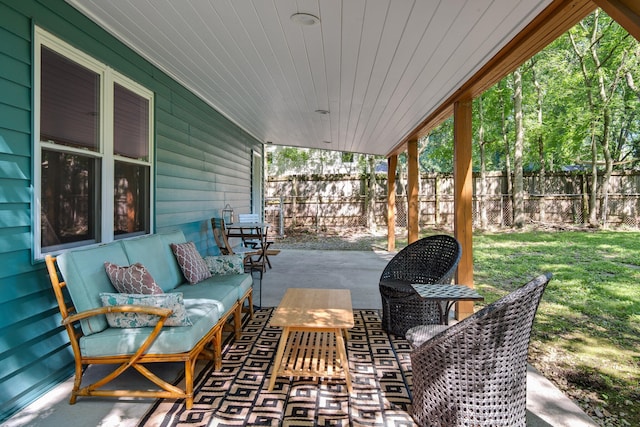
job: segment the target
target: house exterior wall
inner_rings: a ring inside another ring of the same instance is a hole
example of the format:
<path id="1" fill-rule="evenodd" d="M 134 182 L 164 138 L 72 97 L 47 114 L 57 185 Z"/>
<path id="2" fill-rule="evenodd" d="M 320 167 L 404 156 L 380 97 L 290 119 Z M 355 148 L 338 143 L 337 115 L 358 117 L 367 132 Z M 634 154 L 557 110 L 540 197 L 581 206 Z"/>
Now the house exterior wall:
<path id="1" fill-rule="evenodd" d="M 155 171 L 154 232 L 180 228 L 195 242 L 203 254 L 216 253 L 208 221 L 228 203 L 238 212 L 251 212 L 251 165 L 252 151 L 264 152 L 262 144 L 240 129 L 190 92 L 61 0 L 0 0 L 0 266 L 0 422 L 72 374 L 72 354 L 66 334 L 60 326 L 60 318 L 43 262 L 33 259 L 33 215 L 38 213 L 32 201 L 33 175 L 33 85 L 34 27 L 39 26 L 154 92 Z"/>

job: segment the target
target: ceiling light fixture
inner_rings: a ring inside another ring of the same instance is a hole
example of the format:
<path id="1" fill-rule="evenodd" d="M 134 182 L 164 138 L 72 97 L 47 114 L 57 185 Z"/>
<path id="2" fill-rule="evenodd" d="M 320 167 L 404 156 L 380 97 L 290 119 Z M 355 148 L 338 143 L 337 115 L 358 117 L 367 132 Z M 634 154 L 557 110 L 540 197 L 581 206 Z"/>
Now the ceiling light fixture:
<path id="1" fill-rule="evenodd" d="M 329 113 L 329 111 L 328 110 L 318 109 L 319 110 L 315 110 L 315 114 L 316 113 L 323 115 L 328 115 Z"/>
<path id="2" fill-rule="evenodd" d="M 290 18 L 293 22 L 303 26 L 312 26 L 316 25 L 320 23 L 320 19 L 316 16 L 311 14 L 305 13 L 294 13 Z"/>

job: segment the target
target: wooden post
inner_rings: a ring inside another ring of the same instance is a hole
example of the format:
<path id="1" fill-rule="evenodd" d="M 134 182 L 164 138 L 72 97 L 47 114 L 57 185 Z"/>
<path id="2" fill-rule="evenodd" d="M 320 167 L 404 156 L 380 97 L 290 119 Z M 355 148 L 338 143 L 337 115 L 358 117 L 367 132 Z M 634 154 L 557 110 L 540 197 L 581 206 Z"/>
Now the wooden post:
<path id="1" fill-rule="evenodd" d="M 456 283 L 473 288 L 473 261 L 472 238 L 472 195 L 473 191 L 472 172 L 472 101 L 470 98 L 458 101 L 454 104 L 454 222 L 455 236 L 462 245 L 462 254 L 456 275 Z M 457 303 L 456 312 L 456 317 L 459 321 L 474 313 L 472 301 L 462 301 Z"/>
<path id="2" fill-rule="evenodd" d="M 635 0 L 594 0 L 594 3 L 601 8 L 612 18 L 634 37 L 640 41 L 640 4 Z"/>
<path id="3" fill-rule="evenodd" d="M 410 244 L 418 240 L 418 233 L 419 229 L 418 224 L 418 181 L 419 177 L 418 168 L 418 139 L 413 139 L 408 142 L 407 147 L 408 178 L 407 189 L 408 187 L 407 195 L 408 199 L 407 220 L 408 244 Z"/>
<path id="4" fill-rule="evenodd" d="M 396 181 L 397 155 L 393 155 L 388 158 L 387 202 L 388 203 L 387 210 L 388 242 L 387 249 L 389 251 L 395 251 L 395 235 L 396 213 Z"/>

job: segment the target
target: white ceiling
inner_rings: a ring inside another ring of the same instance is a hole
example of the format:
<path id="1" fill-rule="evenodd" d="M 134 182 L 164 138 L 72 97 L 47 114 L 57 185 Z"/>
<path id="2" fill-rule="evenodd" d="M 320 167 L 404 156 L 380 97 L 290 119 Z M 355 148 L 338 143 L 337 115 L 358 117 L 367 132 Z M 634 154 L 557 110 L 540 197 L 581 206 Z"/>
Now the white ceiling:
<path id="1" fill-rule="evenodd" d="M 184 0 L 66 0 L 72 5 L 151 62 L 167 73 L 259 140 L 276 144 L 385 155 L 481 67 L 552 1 L 547 0 Z M 300 11 L 320 17 L 320 25 L 302 27 L 289 18 Z M 315 110 L 329 110 L 329 114 L 318 114 Z"/>

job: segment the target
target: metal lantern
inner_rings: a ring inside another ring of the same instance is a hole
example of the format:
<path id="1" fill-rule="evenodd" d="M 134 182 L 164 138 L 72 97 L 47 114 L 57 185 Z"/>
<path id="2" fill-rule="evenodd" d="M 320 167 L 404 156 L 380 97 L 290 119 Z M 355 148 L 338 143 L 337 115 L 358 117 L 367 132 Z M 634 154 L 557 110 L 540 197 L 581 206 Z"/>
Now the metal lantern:
<path id="1" fill-rule="evenodd" d="M 222 216 L 225 223 L 226 224 L 233 224 L 234 218 L 234 211 L 229 204 L 226 204 L 226 205 L 222 211 Z"/>

